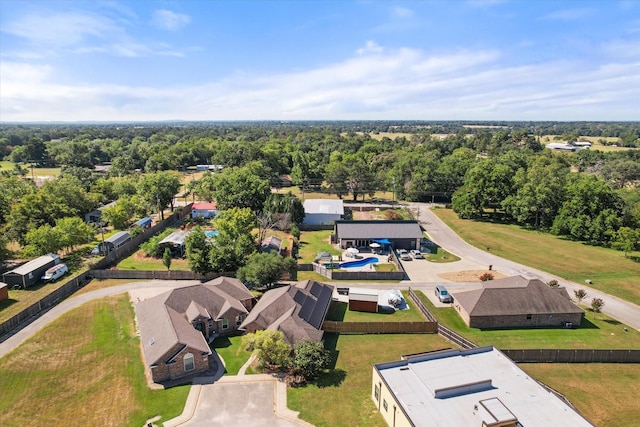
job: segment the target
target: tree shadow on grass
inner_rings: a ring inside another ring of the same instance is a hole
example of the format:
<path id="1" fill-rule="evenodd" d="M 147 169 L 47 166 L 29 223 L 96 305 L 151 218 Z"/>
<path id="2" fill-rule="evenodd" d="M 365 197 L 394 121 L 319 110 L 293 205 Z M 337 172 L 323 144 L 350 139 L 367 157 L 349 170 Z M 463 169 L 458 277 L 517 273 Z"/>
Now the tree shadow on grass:
<path id="1" fill-rule="evenodd" d="M 603 319 L 603 321 L 612 325 L 621 325 L 622 323 L 616 320 L 612 319 Z"/>
<path id="2" fill-rule="evenodd" d="M 325 372 L 321 373 L 318 377 L 314 382 L 315 385 L 320 388 L 329 387 L 337 387 L 346 379 L 347 373 L 345 370 L 337 368 L 339 369 L 331 369 Z"/>

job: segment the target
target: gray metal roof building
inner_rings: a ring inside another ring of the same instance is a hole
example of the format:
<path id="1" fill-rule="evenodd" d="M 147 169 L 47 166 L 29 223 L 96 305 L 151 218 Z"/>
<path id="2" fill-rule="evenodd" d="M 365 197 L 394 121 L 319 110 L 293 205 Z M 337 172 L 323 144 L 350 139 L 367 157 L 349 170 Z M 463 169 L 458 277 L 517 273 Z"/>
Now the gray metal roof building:
<path id="1" fill-rule="evenodd" d="M 60 262 L 60 257 L 56 254 L 47 254 L 34 259 L 14 269 L 3 274 L 3 281 L 12 286 L 18 285 L 25 288 L 39 281 L 44 271 Z"/>
<path id="2" fill-rule="evenodd" d="M 387 239 L 393 244 L 394 248 L 413 249 L 419 248 L 423 233 L 419 224 L 415 221 L 379 221 L 375 220 L 353 221 L 342 220 L 335 222 L 334 230 L 335 238 L 341 248 L 346 248 L 350 246 L 359 247 L 366 247 L 375 240 Z"/>

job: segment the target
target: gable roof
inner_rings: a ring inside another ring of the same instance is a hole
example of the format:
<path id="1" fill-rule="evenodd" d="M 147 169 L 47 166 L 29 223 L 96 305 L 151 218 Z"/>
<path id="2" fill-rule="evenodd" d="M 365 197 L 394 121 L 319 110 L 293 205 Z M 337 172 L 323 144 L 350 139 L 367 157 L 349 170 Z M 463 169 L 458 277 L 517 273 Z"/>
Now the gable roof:
<path id="1" fill-rule="evenodd" d="M 344 215 L 344 209 L 343 200 L 339 199 L 306 199 L 303 205 L 305 214 L 327 214 Z"/>
<path id="2" fill-rule="evenodd" d="M 273 329 L 282 331 L 288 344 L 292 344 L 299 340 L 307 338 L 318 341 L 322 338 L 323 332 L 321 328 L 327 313 L 333 291 L 333 286 L 307 280 L 296 284 L 273 289 L 265 293 L 238 329 L 246 330 L 247 326 L 253 323 L 257 324 L 260 329 Z"/>
<path id="3" fill-rule="evenodd" d="M 192 206 L 192 210 L 215 210 L 217 209 L 216 204 L 215 202 L 210 202 L 208 203 L 203 202 L 199 203 L 194 203 Z"/>
<path id="4" fill-rule="evenodd" d="M 18 275 L 22 276 L 27 275 L 32 272 L 47 265 L 52 262 L 59 262 L 60 257 L 56 254 L 47 254 L 34 259 L 4 274 L 9 274 Z"/>
<path id="5" fill-rule="evenodd" d="M 483 283 L 483 288 L 469 291 L 454 293 L 453 297 L 465 310 L 471 316 L 511 315 L 532 314 L 579 313 L 585 312 L 572 302 L 565 288 L 552 288 L 538 279 L 526 279 L 521 276 L 514 276 L 501 279 L 494 280 Z"/>
<path id="6" fill-rule="evenodd" d="M 176 230 L 167 236 L 158 243 L 158 245 L 171 244 L 180 246 L 184 244 L 186 237 L 192 232 L 190 231 L 180 230 Z"/>
<path id="7" fill-rule="evenodd" d="M 121 231 L 114 234 L 108 238 L 103 241 L 111 243 L 117 245 L 121 243 L 131 239 L 131 235 L 126 231 Z"/>
<path id="8" fill-rule="evenodd" d="M 214 286 L 234 298 L 240 301 L 254 298 L 253 294 L 246 287 L 239 279 L 225 276 L 221 276 L 208 282 L 205 284 Z"/>
<path id="9" fill-rule="evenodd" d="M 419 224 L 415 221 L 378 221 L 374 220 L 364 221 L 348 221 L 335 221 L 336 236 L 340 239 L 380 239 L 384 238 L 403 239 L 418 239 L 424 237 Z"/>
<path id="10" fill-rule="evenodd" d="M 194 328 L 190 322 L 198 318 L 217 320 L 224 317 L 227 312 L 248 314 L 247 310 L 238 299 L 225 291 L 225 288 L 237 295 L 253 297 L 247 289 L 245 294 L 233 283 L 234 279 L 223 278 L 216 284 L 201 284 L 174 289 L 147 300 L 139 302 L 135 307 L 137 320 L 146 361 L 149 366 L 162 362 L 162 357 L 167 357 L 167 353 L 177 345 L 187 346 L 205 354 L 211 353 L 206 340 L 202 333 Z"/>

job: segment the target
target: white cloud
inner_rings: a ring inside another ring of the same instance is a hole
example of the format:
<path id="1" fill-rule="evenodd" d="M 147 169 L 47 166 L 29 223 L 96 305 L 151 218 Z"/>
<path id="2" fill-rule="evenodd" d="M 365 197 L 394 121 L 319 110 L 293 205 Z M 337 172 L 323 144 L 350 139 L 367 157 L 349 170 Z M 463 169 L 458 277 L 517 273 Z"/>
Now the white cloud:
<path id="1" fill-rule="evenodd" d="M 379 46 L 376 42 L 372 40 L 368 40 L 365 45 L 365 46 L 357 50 L 357 53 L 360 55 L 371 53 L 379 53 L 383 51 L 383 47 Z"/>
<path id="2" fill-rule="evenodd" d="M 54 70 L 46 66 L 35 67 L 24 64 L 3 64 L 0 76 L 0 121 L 154 120 L 311 119 L 408 119 L 543 120 L 637 120 L 637 101 L 640 97 L 640 61 L 622 58 L 605 65 L 559 61 L 505 66 L 500 63 L 501 53 L 493 50 L 478 51 L 462 50 L 436 55 L 409 48 L 387 49 L 383 53 L 360 55 L 312 69 L 265 75 L 258 70 L 199 85 L 167 85 L 160 87 L 113 85 L 58 84 L 54 79 Z"/>
<path id="3" fill-rule="evenodd" d="M 573 8 L 571 9 L 564 9 L 553 12 L 542 17 L 541 19 L 548 20 L 556 20 L 567 21 L 578 20 L 590 15 L 591 15 L 597 11 L 592 8 Z"/>
<path id="4" fill-rule="evenodd" d="M 174 12 L 170 10 L 164 9 L 160 9 L 153 12 L 152 20 L 153 24 L 159 28 L 174 31 L 182 28 L 188 24 L 191 19 L 189 15 Z"/>
<path id="5" fill-rule="evenodd" d="M 401 18 L 408 18 L 413 16 L 414 15 L 414 11 L 408 8 L 399 6 L 394 8 L 392 12 L 394 17 Z"/>

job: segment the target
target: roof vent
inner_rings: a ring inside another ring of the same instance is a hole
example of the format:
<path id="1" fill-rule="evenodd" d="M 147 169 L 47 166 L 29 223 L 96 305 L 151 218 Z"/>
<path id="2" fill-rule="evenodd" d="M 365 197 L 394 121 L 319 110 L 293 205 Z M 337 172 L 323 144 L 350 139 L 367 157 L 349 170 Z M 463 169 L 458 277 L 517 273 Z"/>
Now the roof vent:
<path id="1" fill-rule="evenodd" d="M 149 340 L 149 344 L 152 345 L 155 343 L 155 338 L 153 337 Z"/>

